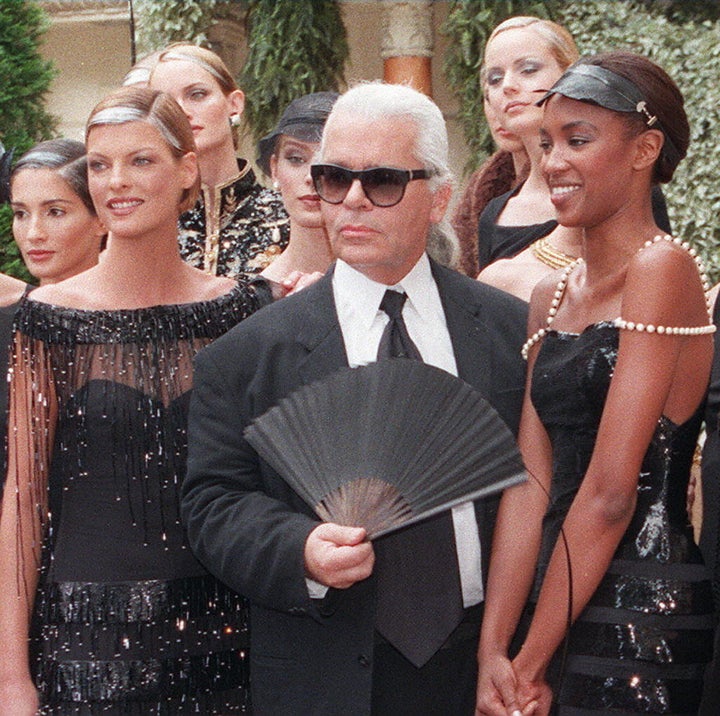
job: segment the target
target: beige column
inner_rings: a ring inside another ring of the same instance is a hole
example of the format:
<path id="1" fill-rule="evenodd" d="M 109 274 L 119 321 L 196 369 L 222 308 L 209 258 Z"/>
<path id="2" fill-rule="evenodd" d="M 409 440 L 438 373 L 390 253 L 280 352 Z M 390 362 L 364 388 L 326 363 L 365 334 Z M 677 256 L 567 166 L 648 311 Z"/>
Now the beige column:
<path id="1" fill-rule="evenodd" d="M 432 97 L 432 71 L 431 60 L 433 53 L 433 37 L 432 26 L 433 12 L 431 0 L 382 0 L 383 12 L 383 32 L 381 48 L 381 55 L 384 61 L 384 81 L 392 83 L 406 83 Z"/>

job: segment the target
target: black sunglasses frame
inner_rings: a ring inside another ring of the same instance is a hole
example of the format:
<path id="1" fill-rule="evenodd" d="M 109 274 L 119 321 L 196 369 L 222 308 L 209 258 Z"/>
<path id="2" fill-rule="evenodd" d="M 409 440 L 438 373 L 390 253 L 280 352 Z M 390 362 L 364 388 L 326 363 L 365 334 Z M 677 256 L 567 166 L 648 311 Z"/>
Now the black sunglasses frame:
<path id="1" fill-rule="evenodd" d="M 374 167 L 362 170 L 352 170 L 342 166 L 333 164 L 314 164 L 309 167 L 315 190 L 322 201 L 336 205 L 343 203 L 356 179 L 360 181 L 364 194 L 373 205 L 380 208 L 388 208 L 399 204 L 404 197 L 407 185 L 411 180 L 428 179 L 435 173 L 425 169 L 408 170 L 391 167 Z M 400 193 L 398 198 L 390 203 L 378 203 L 372 196 L 374 192 L 382 183 L 372 183 L 372 179 L 382 172 L 387 173 L 394 178 L 390 185 L 397 188 Z M 340 200 L 329 200 L 323 193 L 322 178 L 328 169 L 342 176 L 347 186 Z"/>

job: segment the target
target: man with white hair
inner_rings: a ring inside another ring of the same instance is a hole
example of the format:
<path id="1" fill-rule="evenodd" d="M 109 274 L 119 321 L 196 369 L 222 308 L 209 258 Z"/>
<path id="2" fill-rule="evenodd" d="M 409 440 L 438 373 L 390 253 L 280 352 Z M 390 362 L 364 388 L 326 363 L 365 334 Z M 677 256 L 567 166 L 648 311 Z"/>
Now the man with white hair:
<path id="1" fill-rule="evenodd" d="M 310 168 L 336 262 L 327 275 L 311 287 L 262 310 L 202 352 L 197 361 L 190 420 L 188 477 L 184 485 L 184 514 L 190 540 L 200 559 L 225 582 L 249 598 L 251 605 L 251 677 L 254 713 L 271 715 L 332 714 L 473 714 L 475 699 L 477 637 L 482 613 L 483 583 L 497 501 L 469 503 L 371 543 L 362 528 L 320 522 L 302 500 L 243 438 L 244 427 L 288 394 L 343 367 L 376 361 L 384 331 L 401 330 L 417 358 L 459 376 L 482 392 L 514 431 L 518 424 L 525 371 L 519 354 L 525 331 L 525 303 L 436 264 L 426 254 L 428 237 L 444 220 L 452 189 L 445 122 L 437 106 L 423 94 L 405 86 L 370 83 L 353 87 L 338 99 L 327 121 L 317 162 Z"/>

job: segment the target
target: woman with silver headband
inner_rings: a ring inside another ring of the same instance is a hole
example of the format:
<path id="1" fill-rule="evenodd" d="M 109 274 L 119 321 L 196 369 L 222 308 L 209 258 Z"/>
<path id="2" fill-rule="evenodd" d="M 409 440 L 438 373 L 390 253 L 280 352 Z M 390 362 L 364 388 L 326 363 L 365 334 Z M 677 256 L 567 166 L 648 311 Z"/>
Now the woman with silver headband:
<path id="1" fill-rule="evenodd" d="M 0 522 L 0 715 L 68 714 L 225 714 L 245 712 L 249 707 L 244 600 L 213 578 L 191 554 L 179 517 L 179 490 L 186 469 L 187 419 L 194 354 L 255 310 L 258 304 L 252 287 L 230 278 L 210 276 L 182 261 L 177 244 L 177 216 L 195 202 L 200 181 L 192 130 L 182 110 L 170 96 L 145 88 L 126 87 L 109 95 L 94 108 L 86 125 L 88 183 L 93 202 L 110 238 L 100 263 L 62 282 L 40 286 L 21 302 L 16 319 L 9 394 L 8 469 Z"/>
<path id="2" fill-rule="evenodd" d="M 546 108 L 541 131 L 543 170 L 560 223 L 582 229 L 583 258 L 540 282 L 532 294 L 527 343 L 528 383 L 519 440 L 531 480 L 504 494 L 496 528 L 481 638 L 477 714 L 559 714 L 563 716 L 617 713 L 689 714 L 698 712 L 703 672 L 712 652 L 712 601 L 706 572 L 686 513 L 686 491 L 712 359 L 714 327 L 709 318 L 708 283 L 700 261 L 688 244 L 661 233 L 652 217 L 651 186 L 669 181 L 688 148 L 689 128 L 680 91 L 663 69 L 637 54 L 614 52 L 583 59 L 571 67 L 540 101 Z"/>

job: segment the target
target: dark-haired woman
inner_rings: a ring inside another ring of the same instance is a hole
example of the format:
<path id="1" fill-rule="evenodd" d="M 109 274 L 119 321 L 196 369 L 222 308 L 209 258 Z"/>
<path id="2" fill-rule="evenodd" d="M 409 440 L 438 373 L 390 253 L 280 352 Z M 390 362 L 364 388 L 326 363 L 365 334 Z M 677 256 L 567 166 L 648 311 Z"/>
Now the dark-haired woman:
<path id="1" fill-rule="evenodd" d="M 28 270 L 40 285 L 54 283 L 86 270 L 97 263 L 105 230 L 98 218 L 89 193 L 84 143 L 74 140 L 60 138 L 39 143 L 23 154 L 14 164 L 8 180 L 9 197 L 13 218 L 12 224 L 13 236 Z M 0 275 L 0 288 L 7 287 L 7 300 L 0 299 L 0 347 L 8 346 L 8 351 L 0 350 L 0 376 L 6 376 L 13 321 L 21 296 L 32 287 L 9 276 Z M 0 434 L 6 436 L 7 381 L 3 379 L 0 383 Z M 0 485 L 4 484 L 5 475 L 4 442 L 0 464 Z"/>
<path id="2" fill-rule="evenodd" d="M 712 652 L 712 605 L 709 582 L 686 512 L 686 489 L 713 356 L 706 277 L 689 246 L 662 234 L 652 216 L 651 185 L 669 180 L 688 147 L 689 131 L 681 93 L 663 70 L 641 56 L 617 52 L 586 59 L 572 66 L 547 94 L 541 133 L 543 171 L 561 224 L 582 229 L 584 259 L 540 282 L 532 295 L 526 351 L 530 372 L 520 433 L 521 446 L 531 480 L 505 493 L 496 531 L 481 640 L 477 714 L 548 713 L 553 700 L 562 716 L 619 713 L 691 714 L 698 709 L 704 667 Z M 518 655 L 508 652 L 528 594 L 535 607 Z"/>
<path id="3" fill-rule="evenodd" d="M 11 205 L 13 212 L 13 236 L 20 250 L 27 269 L 41 285 L 58 282 L 90 268 L 97 263 L 106 231 L 98 217 L 89 192 L 85 146 L 81 142 L 69 139 L 54 139 L 38 144 L 21 156 L 13 168 L 10 181 Z"/>
<path id="4" fill-rule="evenodd" d="M 179 516 L 179 490 L 185 471 L 187 420 L 194 354 L 258 307 L 252 288 L 229 278 L 210 276 L 182 261 L 177 244 L 177 215 L 196 201 L 199 179 L 192 128 L 178 105 L 169 95 L 143 88 L 126 87 L 107 96 L 91 113 L 86 129 L 90 194 L 110 237 L 102 262 L 70 278 L 35 289 L 21 304 L 17 315 L 10 388 L 8 469 L 0 519 L 0 709 L 1 716 L 34 716 L 38 711 L 59 716 L 180 714 L 229 714 L 247 711 L 249 699 L 244 600 L 213 578 L 191 554 Z"/>
<path id="5" fill-rule="evenodd" d="M 273 180 L 273 187 L 280 192 L 286 212 L 290 218 L 290 233 L 288 245 L 283 251 L 261 274 L 267 281 L 283 284 L 295 271 L 308 275 L 325 273 L 333 259 L 328 237 L 320 212 L 320 199 L 315 190 L 310 174 L 310 164 L 319 147 L 324 124 L 339 94 L 332 92 L 316 92 L 296 98 L 285 109 L 276 127 L 258 143 L 257 165 Z"/>

